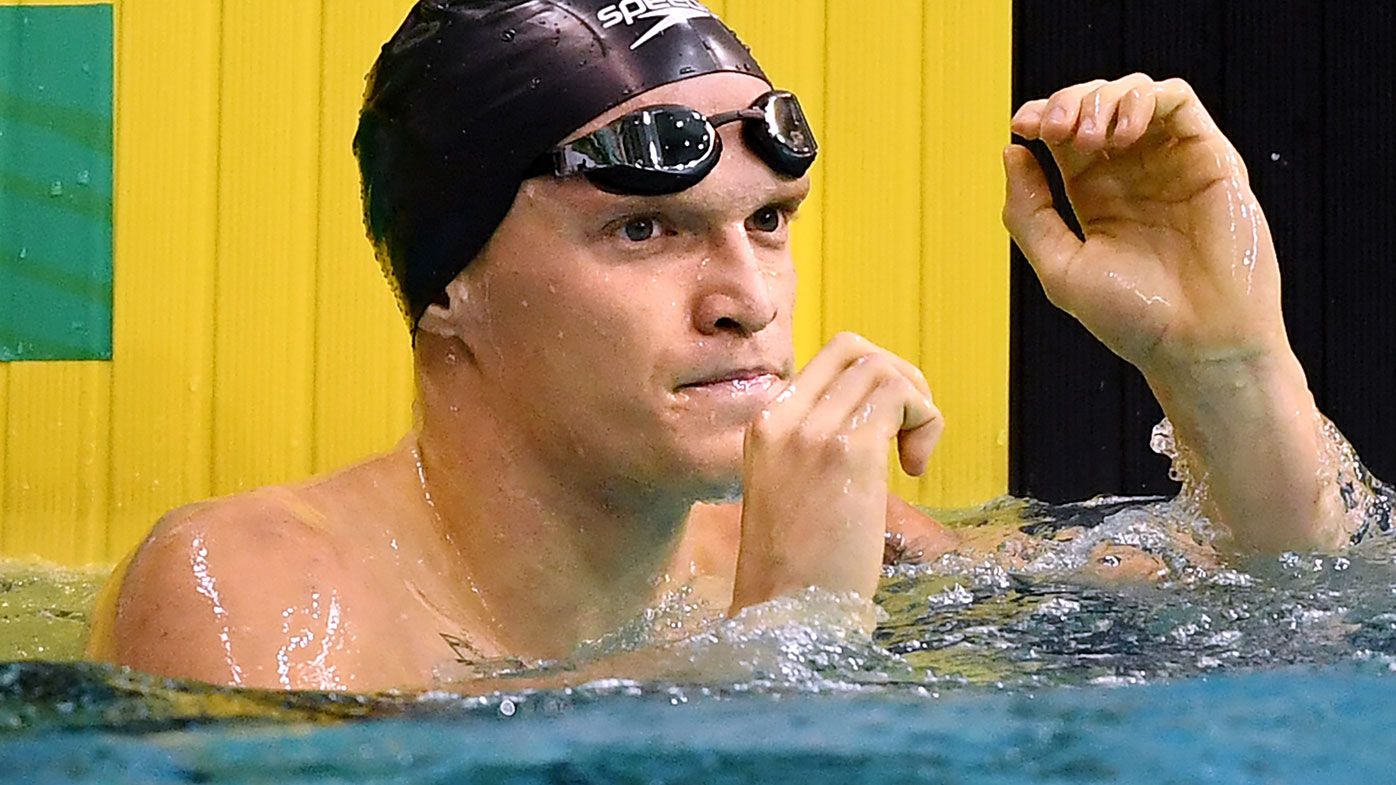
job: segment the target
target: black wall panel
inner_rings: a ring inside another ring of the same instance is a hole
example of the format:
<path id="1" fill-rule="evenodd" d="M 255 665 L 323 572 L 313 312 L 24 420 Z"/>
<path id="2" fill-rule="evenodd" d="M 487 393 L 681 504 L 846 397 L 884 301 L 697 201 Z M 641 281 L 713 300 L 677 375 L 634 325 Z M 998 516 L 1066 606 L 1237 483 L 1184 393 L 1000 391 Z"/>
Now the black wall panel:
<path id="1" fill-rule="evenodd" d="M 1156 77 L 1179 76 L 1188 79 L 1243 156 L 1275 237 L 1284 282 L 1283 298 L 1289 334 L 1322 409 L 1342 428 L 1377 475 L 1396 480 L 1396 155 L 1396 3 L 1187 0 L 1017 0 L 1014 11 L 1014 105 L 1076 82 L 1142 71 Z M 1149 429 L 1162 415 L 1141 377 L 1045 300 L 1029 266 L 1014 249 L 1010 485 L 1013 493 L 1060 501 L 1107 493 L 1172 493 L 1164 460 L 1147 450 Z M 1056 182 L 1058 206 L 1067 204 Z"/>

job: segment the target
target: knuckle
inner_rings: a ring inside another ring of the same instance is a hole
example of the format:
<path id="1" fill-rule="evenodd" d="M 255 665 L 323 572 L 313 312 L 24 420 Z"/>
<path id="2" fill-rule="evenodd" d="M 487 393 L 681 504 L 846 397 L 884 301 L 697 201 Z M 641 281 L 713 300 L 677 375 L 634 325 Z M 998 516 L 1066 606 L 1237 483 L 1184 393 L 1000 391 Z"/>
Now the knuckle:
<path id="1" fill-rule="evenodd" d="M 1171 91 L 1175 91 L 1187 94 L 1194 94 L 1192 86 L 1186 81 L 1179 77 L 1171 77 L 1158 83 L 1161 88 Z"/>
<path id="2" fill-rule="evenodd" d="M 776 440 L 779 435 L 779 428 L 773 423 L 774 418 L 769 415 L 769 410 L 763 410 L 757 418 L 747 427 L 747 440 L 749 444 L 756 445 L 768 444 Z"/>
<path id="3" fill-rule="evenodd" d="M 788 440 L 791 448 L 806 454 L 819 454 L 829 452 L 833 440 L 829 435 L 815 431 L 809 427 L 801 427 L 796 429 L 789 435 Z"/>
<path id="4" fill-rule="evenodd" d="M 884 353 L 878 352 L 867 356 L 866 365 L 868 371 L 881 381 L 885 381 L 903 377 L 895 361 Z"/>
<path id="5" fill-rule="evenodd" d="M 1048 99 L 1048 105 L 1054 108 L 1064 106 L 1069 100 L 1073 94 L 1074 88 L 1069 87 L 1056 90 Z"/>
<path id="6" fill-rule="evenodd" d="M 860 335 L 851 331 L 839 331 L 832 340 L 831 343 L 841 347 L 854 347 L 866 343 L 866 340 Z"/>

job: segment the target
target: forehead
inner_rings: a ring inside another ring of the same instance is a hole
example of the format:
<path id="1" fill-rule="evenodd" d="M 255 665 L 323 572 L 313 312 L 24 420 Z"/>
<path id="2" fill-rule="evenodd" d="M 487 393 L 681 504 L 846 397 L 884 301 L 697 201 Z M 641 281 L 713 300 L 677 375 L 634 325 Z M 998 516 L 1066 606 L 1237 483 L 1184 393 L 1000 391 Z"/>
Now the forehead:
<path id="1" fill-rule="evenodd" d="M 569 141 L 590 133 L 637 109 L 658 104 L 680 104 L 697 110 L 707 115 L 749 106 L 755 99 L 772 89 L 764 80 L 747 74 L 723 72 L 703 75 L 661 86 L 641 94 L 604 113 L 569 135 L 564 141 Z"/>

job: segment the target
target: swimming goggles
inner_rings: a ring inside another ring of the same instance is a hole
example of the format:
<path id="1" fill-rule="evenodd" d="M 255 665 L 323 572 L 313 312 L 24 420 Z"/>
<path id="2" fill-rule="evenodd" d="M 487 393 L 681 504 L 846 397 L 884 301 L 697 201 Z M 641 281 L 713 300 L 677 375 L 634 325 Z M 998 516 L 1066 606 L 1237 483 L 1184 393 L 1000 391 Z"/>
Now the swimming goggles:
<path id="1" fill-rule="evenodd" d="M 717 128 L 733 122 L 742 122 L 744 142 L 776 173 L 793 179 L 803 176 L 815 160 L 818 146 L 797 98 L 788 91 L 771 91 L 758 98 L 749 108 L 707 116 L 683 105 L 659 105 L 641 108 L 592 133 L 554 148 L 535 162 L 527 177 L 583 175 L 601 190 L 617 194 L 658 195 L 677 193 L 697 185 L 718 164 L 723 146 Z"/>

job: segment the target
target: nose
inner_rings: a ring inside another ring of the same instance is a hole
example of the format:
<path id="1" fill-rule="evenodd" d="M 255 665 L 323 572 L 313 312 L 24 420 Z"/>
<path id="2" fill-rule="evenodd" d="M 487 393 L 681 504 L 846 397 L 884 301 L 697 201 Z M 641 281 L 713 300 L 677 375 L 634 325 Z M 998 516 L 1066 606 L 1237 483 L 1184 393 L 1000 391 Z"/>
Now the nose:
<path id="1" fill-rule="evenodd" d="M 723 231 L 698 273 L 700 279 L 694 311 L 695 328 L 704 335 L 731 333 L 744 336 L 754 335 L 772 323 L 777 317 L 779 305 L 772 291 L 773 278 L 753 248 L 744 228 L 738 226 Z"/>

